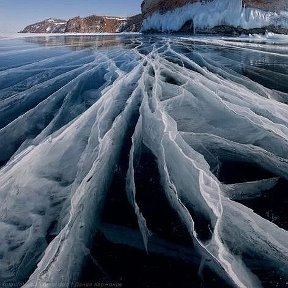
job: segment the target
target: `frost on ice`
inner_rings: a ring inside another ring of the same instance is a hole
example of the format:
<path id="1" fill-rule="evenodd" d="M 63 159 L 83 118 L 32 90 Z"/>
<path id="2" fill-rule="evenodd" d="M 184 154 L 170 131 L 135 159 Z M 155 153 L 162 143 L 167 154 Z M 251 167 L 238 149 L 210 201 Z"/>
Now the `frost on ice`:
<path id="1" fill-rule="evenodd" d="M 283 288 L 288 279 L 288 219 L 287 215 L 288 161 L 288 96 L 287 75 L 288 67 L 287 46 L 274 44 L 287 43 L 287 38 L 270 34 L 262 38 L 255 36 L 238 38 L 124 37 L 84 37 L 76 36 L 0 40 L 0 164 L 0 283 L 23 283 L 23 287 L 57 287 L 57 283 L 72 283 L 89 280 L 103 281 L 117 276 L 117 271 L 131 270 L 136 264 L 141 266 L 132 273 L 138 275 L 143 261 L 148 265 L 150 259 L 172 263 L 163 274 L 168 279 L 191 275 L 187 280 L 194 287 L 220 285 L 224 287 L 271 287 L 271 281 Z M 146 271 L 145 278 L 157 277 Z M 117 261 L 108 253 L 113 253 L 119 257 Z M 182 265 L 183 269 L 168 269 Z"/>

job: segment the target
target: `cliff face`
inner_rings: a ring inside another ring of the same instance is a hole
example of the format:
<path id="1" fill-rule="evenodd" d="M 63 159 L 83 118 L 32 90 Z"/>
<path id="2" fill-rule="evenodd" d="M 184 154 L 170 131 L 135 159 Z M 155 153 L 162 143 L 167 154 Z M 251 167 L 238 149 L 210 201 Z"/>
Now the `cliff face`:
<path id="1" fill-rule="evenodd" d="M 237 33 L 253 31 L 253 29 L 259 29 L 265 31 L 265 29 L 275 32 L 287 33 L 288 29 L 288 1 L 286 0 L 194 0 L 144 0 L 142 4 L 142 11 L 144 19 L 142 31 L 160 31 L 164 32 L 171 31 L 181 31 L 185 32 L 190 31 L 203 32 L 205 31 L 219 33 L 216 31 L 225 31 L 224 27 L 229 27 L 229 33 L 233 31 L 232 26 Z M 215 27 L 220 29 L 214 29 Z"/>
<path id="2" fill-rule="evenodd" d="M 65 33 L 63 32 L 72 33 L 106 33 L 129 32 L 136 32 L 140 31 L 141 26 L 142 22 L 142 15 L 137 15 L 130 17 L 126 18 L 122 17 L 98 16 L 93 16 L 92 16 L 82 18 L 81 17 L 77 17 L 67 20 L 69 21 L 54 19 L 50 19 L 37 23 L 28 26 L 23 29 L 22 33 Z"/>
<path id="3" fill-rule="evenodd" d="M 112 17 L 94 16 L 90 16 L 88 17 L 82 18 L 78 17 L 70 19 L 67 23 L 66 29 L 65 32 L 90 33 L 99 33 L 97 32 L 106 33 L 121 32 L 127 21 L 127 18 Z"/>
<path id="4" fill-rule="evenodd" d="M 141 5 L 142 11 L 144 18 L 145 18 L 151 15 L 155 12 L 160 12 L 162 13 L 171 10 L 175 9 L 175 8 L 183 6 L 189 3 L 200 2 L 202 2 L 199 0 L 144 0 Z"/>
<path id="5" fill-rule="evenodd" d="M 185 5 L 193 3 L 198 2 L 205 4 L 207 2 L 212 2 L 216 0 L 144 0 L 142 4 L 142 12 L 145 18 L 158 11 L 162 12 L 162 13 Z M 260 9 L 268 11 L 275 11 L 288 10 L 288 0 L 243 0 L 243 5 L 246 5 L 248 7 Z"/>
<path id="6" fill-rule="evenodd" d="M 135 32 L 139 32 L 141 29 L 143 18 L 142 14 L 140 14 L 130 17 L 128 17 L 126 22 L 124 26 L 124 31 Z"/>

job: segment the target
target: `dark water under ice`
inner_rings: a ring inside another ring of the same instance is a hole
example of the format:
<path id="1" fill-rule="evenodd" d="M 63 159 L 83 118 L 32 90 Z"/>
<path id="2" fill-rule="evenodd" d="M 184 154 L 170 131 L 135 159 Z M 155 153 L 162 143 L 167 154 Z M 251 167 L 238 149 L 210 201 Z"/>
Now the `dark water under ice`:
<path id="1" fill-rule="evenodd" d="M 76 35 L 0 39 L 0 286 L 27 287 L 125 287 L 133 288 L 193 287 L 288 287 L 288 40 L 286 36 L 269 34 L 237 38 L 217 37 L 160 36 L 122 35 L 118 36 Z"/>

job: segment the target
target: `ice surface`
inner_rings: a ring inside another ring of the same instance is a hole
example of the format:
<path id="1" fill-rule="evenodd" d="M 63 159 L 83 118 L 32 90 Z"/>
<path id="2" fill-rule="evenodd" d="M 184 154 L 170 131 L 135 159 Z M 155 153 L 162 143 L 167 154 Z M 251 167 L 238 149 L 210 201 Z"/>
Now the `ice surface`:
<path id="1" fill-rule="evenodd" d="M 109 242 L 171 259 L 177 259 L 197 268 L 199 277 L 205 282 L 213 274 L 220 278 L 223 287 L 268 287 L 271 281 L 284 288 L 288 280 L 288 228 L 286 220 L 279 226 L 244 205 L 244 200 L 258 201 L 269 190 L 277 200 L 279 183 L 288 183 L 288 88 L 287 81 L 288 61 L 285 37 L 269 34 L 264 42 L 257 36 L 234 38 L 207 37 L 93 36 L 62 36 L 6 40 L 0 41 L 0 94 L 0 256 L 0 283 L 25 283 L 22 287 L 56 287 L 61 283 L 67 287 L 78 281 L 88 257 L 92 259 L 97 271 L 103 271 L 95 252 L 95 239 L 101 235 Z M 123 201 L 128 205 L 122 215 L 114 215 L 115 223 L 111 223 L 103 216 L 108 200 L 116 204 L 121 200 L 108 197 L 114 177 L 118 179 L 114 188 L 116 196 L 125 190 Z M 145 187 L 157 187 L 150 196 L 145 198 Z M 132 211 L 127 223 L 121 222 L 127 212 Z M 18 61 L 6 60 L 10 52 Z M 173 223 L 166 223 L 165 218 L 174 216 Z M 154 211 L 153 201 L 162 204 Z M 33 50 L 35 61 L 29 58 Z M 287 207 L 287 198 L 282 204 Z M 277 210 L 271 210 L 277 217 Z"/>

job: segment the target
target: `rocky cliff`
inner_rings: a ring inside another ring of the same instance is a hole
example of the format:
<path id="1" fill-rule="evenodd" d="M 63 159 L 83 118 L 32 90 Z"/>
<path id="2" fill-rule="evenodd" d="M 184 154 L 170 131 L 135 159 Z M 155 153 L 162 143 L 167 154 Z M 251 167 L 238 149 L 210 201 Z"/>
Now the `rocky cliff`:
<path id="1" fill-rule="evenodd" d="M 83 17 L 85 18 L 77 17 L 68 20 L 48 19 L 41 22 L 30 25 L 24 28 L 21 32 L 24 33 L 84 33 L 107 33 L 130 32 L 136 32 L 140 31 L 141 26 L 142 22 L 142 15 L 137 15 L 130 17 L 125 18 L 123 17 L 99 16 L 92 15 L 94 16 Z"/>
<path id="2" fill-rule="evenodd" d="M 185 5 L 197 2 L 204 4 L 207 2 L 213 2 L 213 0 L 144 0 L 142 4 L 142 11 L 145 18 L 157 11 L 165 12 Z M 256 8 L 268 11 L 275 11 L 288 10 L 288 0 L 243 0 L 242 3 L 248 7 Z"/>
<path id="3" fill-rule="evenodd" d="M 121 32 L 124 28 L 125 25 L 127 21 L 127 18 L 113 17 L 94 16 L 90 16 L 84 18 L 78 17 L 68 20 L 65 33 L 66 32 L 89 33 L 104 33 Z"/>
<path id="4" fill-rule="evenodd" d="M 193 32 L 211 32 L 215 31 L 217 33 L 226 30 L 222 28 L 227 26 L 229 33 L 232 31 L 239 33 L 252 31 L 256 28 L 255 32 L 264 31 L 267 29 L 276 32 L 287 32 L 288 26 L 288 1 L 286 0 L 193 0 L 145 0 L 142 4 L 142 11 L 144 19 L 143 27 L 143 31 L 160 31 L 165 32 L 170 31 L 185 31 L 189 30 Z"/>

